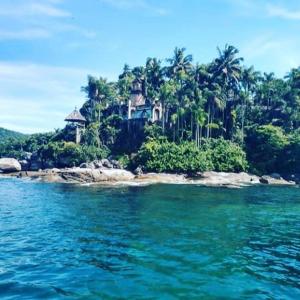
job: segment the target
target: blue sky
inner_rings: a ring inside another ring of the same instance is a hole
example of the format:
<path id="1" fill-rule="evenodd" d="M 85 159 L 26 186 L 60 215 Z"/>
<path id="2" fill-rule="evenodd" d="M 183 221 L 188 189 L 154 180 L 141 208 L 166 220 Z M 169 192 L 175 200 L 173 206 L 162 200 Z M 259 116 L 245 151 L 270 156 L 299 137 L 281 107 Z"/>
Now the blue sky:
<path id="1" fill-rule="evenodd" d="M 111 80 L 116 79 L 125 62 L 132 66 L 144 64 L 147 57 L 158 57 L 162 59 L 172 56 L 173 49 L 177 46 L 187 48 L 187 53 L 192 53 L 196 62 L 207 63 L 217 55 L 216 46 L 223 47 L 227 43 L 237 46 L 247 65 L 254 65 L 256 69 L 269 72 L 274 71 L 277 76 L 283 76 L 293 67 L 300 66 L 300 2 L 296 0 L 163 0 L 6 0 L 0 0 L 0 126 L 28 133 L 49 131 L 64 126 L 64 118 L 75 106 L 81 106 L 86 96 L 80 92 L 80 87 L 85 84 L 87 74 L 106 77 Z"/>

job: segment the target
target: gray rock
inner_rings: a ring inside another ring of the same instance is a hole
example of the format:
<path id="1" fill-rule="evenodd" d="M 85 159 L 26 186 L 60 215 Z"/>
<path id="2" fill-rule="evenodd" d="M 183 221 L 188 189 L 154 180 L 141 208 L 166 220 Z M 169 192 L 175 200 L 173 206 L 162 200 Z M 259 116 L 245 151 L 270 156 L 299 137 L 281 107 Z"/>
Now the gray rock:
<path id="1" fill-rule="evenodd" d="M 293 181 L 288 181 L 279 176 L 279 177 L 276 178 L 272 176 L 273 174 L 271 175 L 265 175 L 260 178 L 260 183 L 264 184 L 279 185 L 294 185 L 297 184 Z"/>
<path id="2" fill-rule="evenodd" d="M 0 170 L 5 173 L 16 172 L 21 171 L 22 168 L 21 165 L 16 159 L 12 158 L 1 158 L 0 161 Z"/>
<path id="3" fill-rule="evenodd" d="M 113 168 L 118 169 L 123 169 L 120 163 L 116 160 L 111 160 L 110 162 L 113 166 Z"/>
<path id="4" fill-rule="evenodd" d="M 194 179 L 193 182 L 196 183 L 203 185 L 212 186 L 241 186 L 246 185 L 259 184 L 259 177 L 244 172 L 238 173 L 233 173 L 217 172 L 209 171 L 207 172 L 199 173 L 197 178 Z"/>
<path id="5" fill-rule="evenodd" d="M 95 167 L 93 163 L 82 163 L 80 166 L 80 168 L 89 169 L 95 169 Z"/>
<path id="6" fill-rule="evenodd" d="M 125 170 L 115 169 L 92 169 L 76 168 L 71 169 L 67 169 L 61 170 L 59 174 L 65 181 L 70 182 L 90 183 L 105 182 L 129 181 L 134 179 L 134 175 L 130 172 Z"/>
<path id="7" fill-rule="evenodd" d="M 30 167 L 30 162 L 27 160 L 20 160 L 19 162 L 21 166 L 21 169 L 24 171 L 28 171 Z"/>
<path id="8" fill-rule="evenodd" d="M 282 178 L 280 174 L 276 173 L 272 173 L 270 176 L 271 178 L 279 180 L 282 180 Z"/>
<path id="9" fill-rule="evenodd" d="M 102 166 L 101 160 L 94 160 L 93 163 L 95 168 L 97 169 L 102 168 L 103 164 Z"/>
<path id="10" fill-rule="evenodd" d="M 109 160 L 107 159 L 102 159 L 101 162 L 102 166 L 106 168 L 112 169 L 113 167 L 113 166 Z"/>
<path id="11" fill-rule="evenodd" d="M 133 172 L 135 175 L 139 176 L 143 174 L 142 166 L 141 168 L 140 166 L 136 168 Z"/>

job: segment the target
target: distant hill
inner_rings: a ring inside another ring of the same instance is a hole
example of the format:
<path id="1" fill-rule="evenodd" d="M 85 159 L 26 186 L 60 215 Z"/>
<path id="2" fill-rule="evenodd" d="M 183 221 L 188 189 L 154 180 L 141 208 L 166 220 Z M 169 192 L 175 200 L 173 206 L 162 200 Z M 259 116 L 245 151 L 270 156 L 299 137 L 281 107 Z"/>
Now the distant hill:
<path id="1" fill-rule="evenodd" d="M 15 131 L 10 130 L 3 128 L 0 127 L 0 142 L 3 142 L 11 138 L 16 139 L 21 139 L 25 137 L 26 137 L 26 135 Z"/>

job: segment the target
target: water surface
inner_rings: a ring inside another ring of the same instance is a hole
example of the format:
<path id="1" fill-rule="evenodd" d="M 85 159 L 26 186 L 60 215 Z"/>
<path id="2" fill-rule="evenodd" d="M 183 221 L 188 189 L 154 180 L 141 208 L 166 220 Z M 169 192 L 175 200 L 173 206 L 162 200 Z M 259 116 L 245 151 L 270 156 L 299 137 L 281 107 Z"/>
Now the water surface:
<path id="1" fill-rule="evenodd" d="M 300 299 L 300 189 L 287 187 L 256 187 L 240 189 L 210 188 L 186 185 L 156 185 L 144 187 L 127 187 L 111 188 L 39 183 L 10 179 L 0 179 L 0 299 L 283 299 Z"/>

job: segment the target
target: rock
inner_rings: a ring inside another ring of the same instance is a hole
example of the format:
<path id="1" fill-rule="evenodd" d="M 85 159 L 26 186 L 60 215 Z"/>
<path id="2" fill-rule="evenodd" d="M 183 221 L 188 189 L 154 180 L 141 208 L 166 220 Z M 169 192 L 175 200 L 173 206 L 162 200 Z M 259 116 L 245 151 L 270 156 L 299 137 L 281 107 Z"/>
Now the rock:
<path id="1" fill-rule="evenodd" d="M 107 159 L 102 159 L 101 162 L 102 166 L 107 168 L 112 169 L 113 167 L 113 166 L 109 160 Z"/>
<path id="2" fill-rule="evenodd" d="M 183 184 L 188 183 L 187 179 L 186 179 L 185 175 L 172 174 L 162 173 L 144 173 L 146 174 L 141 174 L 136 176 L 136 180 L 139 182 L 147 184 L 159 183 L 172 184 Z"/>
<path id="3" fill-rule="evenodd" d="M 141 166 L 140 166 L 136 168 L 133 172 L 135 175 L 139 176 L 143 174 L 143 171 Z"/>
<path id="4" fill-rule="evenodd" d="M 95 167 L 93 163 L 82 163 L 80 166 L 80 168 L 91 169 L 95 169 Z"/>
<path id="5" fill-rule="evenodd" d="M 30 162 L 27 160 L 20 160 L 19 162 L 21 166 L 21 169 L 24 171 L 28 171 L 30 167 Z"/>
<path id="6" fill-rule="evenodd" d="M 269 176 L 272 177 L 274 179 L 281 180 L 282 178 L 280 174 L 276 173 L 273 173 Z"/>
<path id="7" fill-rule="evenodd" d="M 130 172 L 125 170 L 115 169 L 97 169 L 77 168 L 67 169 L 61 170 L 59 174 L 65 181 L 72 182 L 90 183 L 103 182 L 127 181 L 134 179 L 134 175 Z"/>
<path id="8" fill-rule="evenodd" d="M 0 161 L 0 170 L 5 173 L 16 172 L 21 171 L 22 168 L 21 165 L 16 159 L 12 158 L 1 158 Z"/>
<path id="9" fill-rule="evenodd" d="M 94 160 L 93 162 L 94 166 L 96 169 L 101 168 L 102 168 L 103 165 L 102 164 L 100 160 Z"/>
<path id="10" fill-rule="evenodd" d="M 238 173 L 233 173 L 217 172 L 209 171 L 207 172 L 199 173 L 197 178 L 194 178 L 192 181 L 195 183 L 203 185 L 212 186 L 241 186 L 246 185 L 259 184 L 259 177 L 244 172 Z"/>
<path id="11" fill-rule="evenodd" d="M 113 168 L 118 169 L 123 169 L 120 163 L 118 162 L 120 161 L 115 160 L 111 160 L 110 162 L 113 166 Z"/>
<path id="12" fill-rule="evenodd" d="M 129 171 L 121 169 L 110 169 L 106 170 L 104 169 L 100 171 L 102 175 L 106 176 L 108 181 L 129 181 L 134 179 L 135 178 L 134 174 Z"/>
<path id="13" fill-rule="evenodd" d="M 279 176 L 272 176 L 275 174 L 270 174 L 272 175 L 265 175 L 260 178 L 260 183 L 264 184 L 279 185 L 294 185 L 297 184 L 293 181 L 288 181 Z"/>

